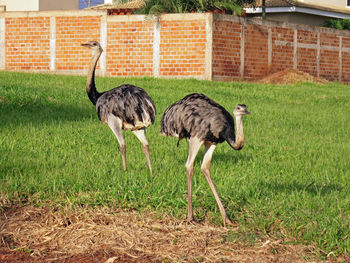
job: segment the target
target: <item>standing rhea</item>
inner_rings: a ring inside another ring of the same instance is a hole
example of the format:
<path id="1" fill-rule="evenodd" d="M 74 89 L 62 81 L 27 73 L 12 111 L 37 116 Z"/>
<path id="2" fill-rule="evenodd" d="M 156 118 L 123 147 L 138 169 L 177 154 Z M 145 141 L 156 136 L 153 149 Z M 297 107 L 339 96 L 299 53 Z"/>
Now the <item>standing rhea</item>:
<path id="1" fill-rule="evenodd" d="M 93 53 L 87 76 L 86 89 L 89 98 L 96 107 L 99 119 L 110 127 L 117 139 L 119 143 L 122 156 L 123 168 L 125 172 L 126 168 L 126 145 L 122 133 L 122 129 L 127 130 L 131 130 L 135 136 L 139 139 L 143 146 L 143 151 L 147 160 L 147 164 L 151 174 L 152 174 L 152 170 L 149 153 L 149 145 L 145 135 L 145 128 L 154 123 L 156 109 L 152 100 L 146 92 L 142 89 L 133 85 L 125 84 L 108 91 L 100 93 L 96 90 L 95 81 L 95 69 L 100 56 L 103 50 L 99 43 L 95 41 L 90 41 L 87 43 L 81 45 L 91 49 Z"/>
<path id="2" fill-rule="evenodd" d="M 165 112 L 162 118 L 161 125 L 161 135 L 176 137 L 180 140 L 184 138 L 189 139 L 189 153 L 186 165 L 186 170 L 188 189 L 188 220 L 193 221 L 192 198 L 192 182 L 194 163 L 197 154 L 203 143 L 205 147 L 205 152 L 202 164 L 201 169 L 213 193 L 219 208 L 223 221 L 223 225 L 232 224 L 228 217 L 211 179 L 210 170 L 210 164 L 212 156 L 217 144 L 226 141 L 233 149 L 238 150 L 242 149 L 244 142 L 244 138 L 242 116 L 248 114 L 247 106 L 240 104 L 235 107 L 233 114 L 236 120 L 236 124 L 237 136 L 235 136 L 234 120 L 230 114 L 221 106 L 213 100 L 202 94 L 193 93 L 187 96 L 171 105 Z"/>

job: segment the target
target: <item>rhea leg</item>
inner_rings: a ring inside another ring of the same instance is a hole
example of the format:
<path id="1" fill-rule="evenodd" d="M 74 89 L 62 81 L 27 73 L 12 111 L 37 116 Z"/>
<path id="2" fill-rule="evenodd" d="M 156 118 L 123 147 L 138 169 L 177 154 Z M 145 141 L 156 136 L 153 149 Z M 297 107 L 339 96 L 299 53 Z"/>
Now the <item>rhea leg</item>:
<path id="1" fill-rule="evenodd" d="M 143 128 L 144 129 L 136 130 L 132 131 L 135 136 L 139 139 L 143 147 L 143 151 L 146 157 L 148 167 L 151 174 L 152 175 L 153 175 L 152 171 L 151 160 L 150 162 L 149 145 L 145 135 L 145 129 Z"/>
<path id="2" fill-rule="evenodd" d="M 108 126 L 110 127 L 117 139 L 120 146 L 120 149 L 122 156 L 123 169 L 125 172 L 126 168 L 126 146 L 122 133 L 122 120 L 116 116 L 110 115 L 107 122 Z"/>
<path id="3" fill-rule="evenodd" d="M 229 219 L 224 208 L 217 192 L 211 178 L 210 168 L 210 164 L 214 150 L 215 150 L 216 146 L 215 144 L 211 144 L 206 142 L 205 145 L 205 152 L 201 169 L 209 185 L 217 203 L 223 220 L 223 224 L 226 228 L 226 223 L 230 225 L 232 225 L 232 223 Z"/>
<path id="4" fill-rule="evenodd" d="M 188 215 L 187 220 L 192 222 L 193 218 L 192 197 L 192 181 L 194 166 L 194 162 L 200 148 L 203 143 L 202 141 L 195 137 L 191 137 L 189 141 L 189 154 L 186 163 L 186 173 L 187 177 L 188 193 Z"/>

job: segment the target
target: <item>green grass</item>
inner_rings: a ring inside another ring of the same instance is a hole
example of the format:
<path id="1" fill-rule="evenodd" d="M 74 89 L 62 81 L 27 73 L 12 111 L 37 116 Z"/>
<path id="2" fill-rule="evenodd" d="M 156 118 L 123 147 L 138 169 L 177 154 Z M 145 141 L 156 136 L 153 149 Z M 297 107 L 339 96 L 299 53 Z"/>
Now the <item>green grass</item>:
<path id="1" fill-rule="evenodd" d="M 107 126 L 98 121 L 96 110 L 87 98 L 84 77 L 0 72 L 0 193 L 11 200 L 43 205 L 65 206 L 104 205 L 143 210 L 152 209 L 185 219 L 187 212 L 185 168 L 188 146 L 187 141 L 181 141 L 180 148 L 176 147 L 176 139 L 159 136 L 161 116 L 168 105 L 192 92 L 201 92 L 214 99 L 231 112 L 235 104 L 246 103 L 251 114 L 245 118 L 245 148 L 237 153 L 225 143 L 219 145 L 215 151 L 211 167 L 212 177 L 230 218 L 240 224 L 242 233 L 233 233 L 230 240 L 248 239 L 254 241 L 260 235 L 271 235 L 302 243 L 316 245 L 322 253 L 350 254 L 350 86 L 332 83 L 327 85 L 302 84 L 291 86 L 212 82 L 192 80 L 170 80 L 147 78 L 128 79 L 98 78 L 96 82 L 99 91 L 107 90 L 123 83 L 131 83 L 143 87 L 153 99 L 157 107 L 156 123 L 147 130 L 154 175 L 150 177 L 140 143 L 130 132 L 124 133 L 127 146 L 128 171 L 123 172 L 117 140 Z M 209 187 L 200 171 L 200 160 L 203 156 L 203 149 L 197 157 L 193 187 L 194 216 L 196 220 L 210 219 L 213 224 L 221 225 L 221 217 Z"/>

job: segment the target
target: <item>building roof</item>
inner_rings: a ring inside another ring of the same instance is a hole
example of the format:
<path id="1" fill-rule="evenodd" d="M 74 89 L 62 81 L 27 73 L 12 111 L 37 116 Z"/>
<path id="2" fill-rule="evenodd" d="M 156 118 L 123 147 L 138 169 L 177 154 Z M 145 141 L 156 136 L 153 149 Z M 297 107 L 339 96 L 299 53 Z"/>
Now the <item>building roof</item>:
<path id="1" fill-rule="evenodd" d="M 307 8 L 311 8 L 320 10 L 324 11 L 335 12 L 347 14 L 350 14 L 350 9 L 337 7 L 337 6 L 328 5 L 316 4 L 305 3 L 297 1 L 295 6 Z"/>
<path id="2" fill-rule="evenodd" d="M 327 5 L 321 4 L 313 4 L 301 2 L 300 0 L 266 0 L 266 7 L 291 7 L 310 8 L 325 11 L 341 13 L 348 14 L 350 14 L 350 10 L 349 10 L 345 8 L 341 8 L 336 6 L 332 6 L 331 4 Z M 261 7 L 262 5 L 262 0 L 258 0 L 256 6 Z"/>
<path id="3" fill-rule="evenodd" d="M 324 16 L 336 18 L 345 18 L 350 19 L 350 9 L 337 7 L 336 6 L 320 4 L 313 4 L 302 2 L 299 0 L 265 0 L 266 10 L 267 13 L 272 13 L 295 12 L 306 13 Z M 247 13 L 261 13 L 262 5 L 262 0 L 257 0 L 255 7 L 250 6 L 245 8 Z"/>
<path id="4" fill-rule="evenodd" d="M 135 1 L 130 1 L 125 3 L 107 4 L 98 5 L 87 8 L 88 9 L 98 10 L 115 9 L 124 9 L 133 10 L 138 9 L 144 6 L 145 5 L 145 1 L 143 0 L 133 0 Z"/>
<path id="5" fill-rule="evenodd" d="M 266 7 L 289 7 L 294 5 L 296 1 L 290 0 L 266 0 L 266 4 L 265 2 Z M 257 0 L 255 5 L 258 7 L 261 7 L 262 5 L 262 0 Z"/>

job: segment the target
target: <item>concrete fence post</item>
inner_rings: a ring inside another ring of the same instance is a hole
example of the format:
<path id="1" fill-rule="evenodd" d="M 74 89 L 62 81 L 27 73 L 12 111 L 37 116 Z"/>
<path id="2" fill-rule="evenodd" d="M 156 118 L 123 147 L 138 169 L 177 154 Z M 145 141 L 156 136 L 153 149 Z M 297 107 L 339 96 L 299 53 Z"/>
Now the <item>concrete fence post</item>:
<path id="1" fill-rule="evenodd" d="M 342 77 L 343 65 L 342 52 L 343 54 L 343 37 L 341 36 L 339 36 L 339 79 L 338 79 L 340 83 L 342 81 Z"/>
<path id="2" fill-rule="evenodd" d="M 245 63 L 245 20 L 243 20 L 241 24 L 241 41 L 240 46 L 241 44 L 240 55 L 240 78 L 242 78 L 243 80 L 244 76 L 245 72 L 244 73 Z"/>
<path id="3" fill-rule="evenodd" d="M 101 75 L 104 76 L 106 75 L 106 64 L 107 48 L 107 19 L 106 15 L 102 15 L 104 16 L 101 16 L 101 20 L 100 39 L 100 44 L 104 51 L 101 55 L 100 60 L 100 67 Z"/>
<path id="4" fill-rule="evenodd" d="M 298 33 L 297 29 L 294 29 L 294 33 L 293 46 L 293 69 L 296 70 L 297 70 L 298 64 L 298 51 L 297 53 L 298 49 Z"/>
<path id="5" fill-rule="evenodd" d="M 55 71 L 56 69 L 56 17 L 50 17 L 50 71 Z"/>
<path id="6" fill-rule="evenodd" d="M 211 13 L 206 13 L 205 16 L 206 23 L 205 27 L 206 33 L 206 43 L 205 62 L 205 74 L 204 78 L 207 80 L 212 80 L 213 64 L 213 29 L 214 25 L 213 18 L 213 14 Z"/>
<path id="7" fill-rule="evenodd" d="M 0 69 L 4 70 L 6 66 L 5 53 L 6 55 L 5 50 L 5 18 L 0 18 Z"/>
<path id="8" fill-rule="evenodd" d="M 320 32 L 317 32 L 317 44 L 316 51 L 317 49 L 316 62 L 316 72 L 318 78 L 320 75 L 320 61 L 321 49 L 320 36 Z"/>
<path id="9" fill-rule="evenodd" d="M 271 27 L 268 27 L 268 72 L 270 72 L 272 65 L 272 43 L 273 45 L 272 40 L 272 31 Z"/>
<path id="10" fill-rule="evenodd" d="M 161 24 L 159 18 L 159 16 L 156 16 L 154 22 L 154 26 L 153 45 L 153 77 L 159 77 L 160 73 L 160 36 Z"/>

